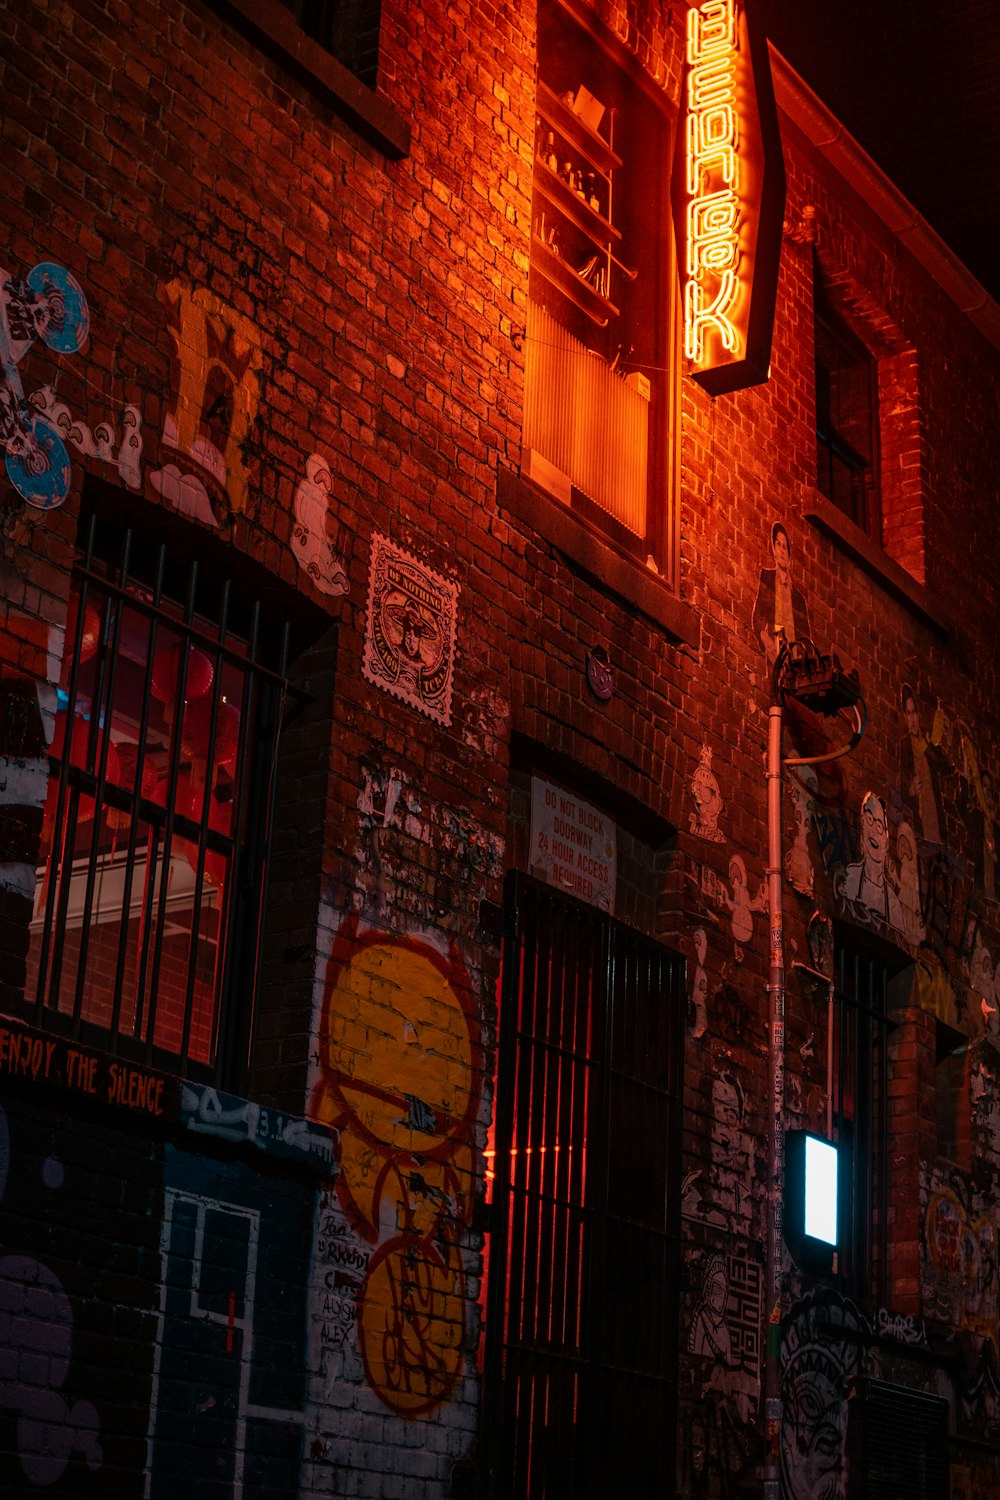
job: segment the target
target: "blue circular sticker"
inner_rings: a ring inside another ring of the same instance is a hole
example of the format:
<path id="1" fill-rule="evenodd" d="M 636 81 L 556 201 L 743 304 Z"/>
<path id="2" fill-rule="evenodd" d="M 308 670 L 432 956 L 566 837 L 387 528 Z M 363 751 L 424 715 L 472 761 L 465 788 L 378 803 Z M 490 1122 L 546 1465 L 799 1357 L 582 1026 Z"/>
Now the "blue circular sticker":
<path id="1" fill-rule="evenodd" d="M 71 468 L 69 457 L 60 436 L 44 419 L 37 417 L 32 420 L 30 437 L 20 438 L 13 453 L 9 447 L 5 457 L 6 471 L 11 482 L 26 503 L 38 509 L 46 510 L 56 508 L 64 502 L 70 490 Z"/>
<path id="2" fill-rule="evenodd" d="M 89 333 L 89 310 L 83 290 L 73 276 L 63 267 L 54 263 L 39 263 L 28 273 L 27 282 L 44 304 L 38 327 L 39 336 L 55 352 L 61 354 L 75 353 L 81 348 Z"/>

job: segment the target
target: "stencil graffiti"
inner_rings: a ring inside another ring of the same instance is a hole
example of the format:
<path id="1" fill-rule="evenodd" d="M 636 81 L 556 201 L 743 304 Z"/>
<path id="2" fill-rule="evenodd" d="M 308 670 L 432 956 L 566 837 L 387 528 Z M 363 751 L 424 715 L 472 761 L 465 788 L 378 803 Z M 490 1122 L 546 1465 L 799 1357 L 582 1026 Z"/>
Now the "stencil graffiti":
<path id="1" fill-rule="evenodd" d="M 792 889 L 805 896 L 812 897 L 814 892 L 814 874 L 808 846 L 808 837 L 815 813 L 815 798 L 819 780 L 811 767 L 799 767 L 796 775 L 789 777 L 788 790 L 793 806 L 795 822 L 794 840 L 784 857 L 784 874 Z"/>
<path id="2" fill-rule="evenodd" d="M 86 298 L 75 278 L 60 265 L 43 261 L 21 279 L 0 268 L 0 441 L 8 479 L 27 504 L 42 510 L 58 507 L 66 500 L 71 484 L 71 465 L 64 442 L 47 417 L 32 415 L 17 368 L 37 339 L 58 355 L 77 353 L 89 335 L 89 315 Z"/>
<path id="3" fill-rule="evenodd" d="M 468 979 L 454 943 L 446 956 L 422 940 L 365 929 L 351 916 L 338 933 L 329 963 L 320 1034 L 319 1076 L 312 1095 L 311 1115 L 339 1131 L 337 1196 L 361 1241 L 372 1247 L 358 1297 L 358 1345 L 368 1381 L 385 1404 L 402 1415 L 417 1416 L 446 1402 L 462 1368 L 466 1291 L 458 1237 L 470 1220 L 473 1176 L 472 1129 L 477 1102 L 478 1052 L 474 1039 Z M 327 1217 L 321 1240 L 330 1244 L 332 1226 Z M 314 1325 L 330 1326 L 314 1305 Z"/>
<path id="4" fill-rule="evenodd" d="M 71 1375 L 74 1325 L 72 1305 L 58 1278 L 46 1265 L 28 1255 L 10 1254 L 0 1258 L 0 1407 L 16 1415 L 16 1445 L 22 1471 L 30 1485 L 47 1486 L 56 1483 L 63 1475 L 72 1457 L 78 1453 L 91 1471 L 99 1470 L 103 1462 L 98 1413 L 90 1401 L 69 1399 L 62 1393 Z M 11 1142 L 6 1115 L 0 1107 L 0 1199 L 4 1194 L 10 1160 Z M 60 1162 L 49 1157 L 42 1166 L 42 1182 L 51 1191 L 58 1191 L 64 1179 Z"/>

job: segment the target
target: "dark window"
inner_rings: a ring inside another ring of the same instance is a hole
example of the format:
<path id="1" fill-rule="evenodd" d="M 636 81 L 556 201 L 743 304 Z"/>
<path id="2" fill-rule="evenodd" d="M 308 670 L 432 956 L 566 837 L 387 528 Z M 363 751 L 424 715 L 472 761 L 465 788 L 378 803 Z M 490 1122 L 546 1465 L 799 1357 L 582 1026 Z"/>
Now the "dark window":
<path id="1" fill-rule="evenodd" d="M 618 1492 L 672 1494 L 676 1392 L 680 1113 L 684 1006 L 682 961 L 622 924 L 519 874 L 508 885 L 502 979 L 500 1057 L 495 1129 L 491 1150 L 494 1221 L 489 1247 L 484 1404 L 489 1433 L 490 1494 L 505 1500 L 549 1500 Z"/>
<path id="2" fill-rule="evenodd" d="M 673 254 L 669 204 L 670 125 L 636 61 L 593 21 L 586 25 L 557 0 L 543 0 L 539 7 L 538 70 L 528 322 L 526 348 L 523 472 L 632 553 L 673 580 L 677 560 L 668 476 L 676 373 L 672 338 Z"/>
<path id="3" fill-rule="evenodd" d="M 26 989 L 36 1023 L 131 1058 L 209 1080 L 241 1082 L 259 960 L 277 737 L 285 694 L 286 630 L 218 576 L 205 577 L 197 562 L 178 560 L 163 546 L 145 547 L 127 531 L 109 551 L 95 523 L 74 578 L 54 729 Z"/>
<path id="4" fill-rule="evenodd" d="M 381 0 L 281 0 L 306 35 L 320 44 L 371 89 L 377 84 Z"/>
<path id="5" fill-rule="evenodd" d="M 842 945 L 838 948 L 836 1005 L 832 1043 L 833 1075 L 832 1122 L 834 1140 L 841 1149 L 839 1274 L 853 1293 L 886 1301 L 889 1156 L 888 1087 L 889 1075 L 889 988 L 893 972 L 885 961 Z"/>
<path id="6" fill-rule="evenodd" d="M 854 335 L 830 305 L 818 273 L 815 279 L 815 365 L 817 444 L 817 487 L 832 503 L 875 540 L 880 541 L 877 429 L 878 400 L 877 362 L 862 342 Z"/>

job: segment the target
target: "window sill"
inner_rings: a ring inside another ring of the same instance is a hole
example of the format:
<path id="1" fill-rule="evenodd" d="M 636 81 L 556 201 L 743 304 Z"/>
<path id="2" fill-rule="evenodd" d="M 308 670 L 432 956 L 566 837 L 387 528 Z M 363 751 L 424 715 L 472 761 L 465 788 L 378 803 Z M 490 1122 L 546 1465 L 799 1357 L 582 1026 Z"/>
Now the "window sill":
<path id="1" fill-rule="evenodd" d="M 951 624 L 929 592 L 897 563 L 859 527 L 815 489 L 806 487 L 802 508 L 803 517 L 851 558 L 891 596 L 901 603 L 944 639 L 952 633 Z"/>
<path id="2" fill-rule="evenodd" d="M 602 592 L 615 596 L 628 607 L 635 608 L 676 641 L 697 649 L 700 637 L 700 619 L 696 611 L 679 599 L 659 577 L 626 555 L 559 502 L 511 470 L 498 470 L 497 496 L 499 508 L 552 544 L 566 559 L 580 569 Z"/>
<path id="3" fill-rule="evenodd" d="M 216 9 L 274 58 L 286 65 L 320 99 L 327 104 L 366 140 L 390 159 L 397 160 L 408 155 L 410 148 L 410 127 L 387 103 L 363 84 L 324 48 L 305 34 L 279 0 L 213 0 Z"/>

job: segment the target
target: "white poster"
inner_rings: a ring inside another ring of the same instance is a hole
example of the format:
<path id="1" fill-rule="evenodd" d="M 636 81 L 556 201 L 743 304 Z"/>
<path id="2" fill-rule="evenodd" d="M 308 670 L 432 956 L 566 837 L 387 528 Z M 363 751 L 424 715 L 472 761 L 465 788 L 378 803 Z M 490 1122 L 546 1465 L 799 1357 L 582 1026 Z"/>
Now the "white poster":
<path id="1" fill-rule="evenodd" d="M 614 911 L 616 880 L 616 828 L 612 819 L 565 790 L 533 777 L 529 866 L 532 874 L 610 913 Z"/>

